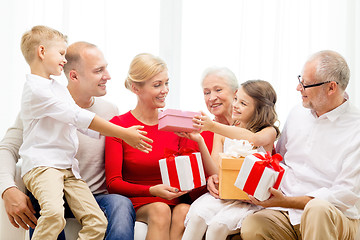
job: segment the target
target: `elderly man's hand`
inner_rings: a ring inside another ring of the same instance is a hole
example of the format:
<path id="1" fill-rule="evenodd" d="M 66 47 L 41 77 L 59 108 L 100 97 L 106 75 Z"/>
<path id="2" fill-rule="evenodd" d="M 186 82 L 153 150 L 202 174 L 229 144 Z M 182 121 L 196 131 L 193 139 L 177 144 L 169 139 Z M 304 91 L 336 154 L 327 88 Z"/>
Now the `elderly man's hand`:
<path id="1" fill-rule="evenodd" d="M 287 208 L 300 209 L 304 209 L 306 205 L 309 201 L 313 199 L 313 197 L 307 196 L 300 196 L 292 197 L 286 196 L 279 190 L 272 188 L 268 189 L 272 195 L 268 200 L 262 201 L 257 200 L 257 199 L 250 195 L 249 196 L 251 203 L 264 207 L 280 207 Z"/>
<path id="2" fill-rule="evenodd" d="M 261 201 L 257 200 L 254 196 L 250 195 L 249 196 L 251 203 L 264 207 L 278 207 L 283 206 L 286 201 L 286 196 L 279 190 L 272 188 L 269 189 L 269 190 L 272 195 L 268 200 Z"/>

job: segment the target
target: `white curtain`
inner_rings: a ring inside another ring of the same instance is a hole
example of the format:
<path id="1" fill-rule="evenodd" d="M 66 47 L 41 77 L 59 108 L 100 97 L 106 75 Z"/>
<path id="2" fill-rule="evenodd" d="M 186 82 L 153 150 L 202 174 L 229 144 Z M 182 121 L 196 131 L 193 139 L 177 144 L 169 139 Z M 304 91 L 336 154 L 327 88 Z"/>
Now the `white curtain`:
<path id="1" fill-rule="evenodd" d="M 358 66 L 360 57 L 360 3 L 356 0 L 125 0 L 121 1 L 117 0 L 3 0 L 0 7 L 0 24 L 2 32 L 0 40 L 0 48 L 2 55 L 0 62 L 1 77 L 0 100 L 0 137 L 14 120 L 20 108 L 21 93 L 26 74 L 30 71 L 23 58 L 19 47 L 21 35 L 33 26 L 39 24 L 48 25 L 68 35 L 70 43 L 83 40 L 96 44 L 103 51 L 108 62 L 112 80 L 108 82 L 108 93 L 105 98 L 117 104 L 122 113 L 134 108 L 136 101 L 135 96 L 124 88 L 123 84 L 130 62 L 135 55 L 141 52 L 149 52 L 162 57 L 168 64 L 170 76 L 170 92 L 166 106 L 186 110 L 206 110 L 200 86 L 201 74 L 205 68 L 215 65 L 228 67 L 234 71 L 240 83 L 250 79 L 263 79 L 269 81 L 277 91 L 278 97 L 277 109 L 282 126 L 291 107 L 301 100 L 295 89 L 297 84 L 297 75 L 301 73 L 304 62 L 310 54 L 323 49 L 330 49 L 340 52 L 347 60 L 351 70 L 351 78 L 348 90 L 351 100 L 360 107 L 359 84 L 356 80 L 360 74 Z M 63 76 L 58 79 L 66 85 L 66 80 Z"/>

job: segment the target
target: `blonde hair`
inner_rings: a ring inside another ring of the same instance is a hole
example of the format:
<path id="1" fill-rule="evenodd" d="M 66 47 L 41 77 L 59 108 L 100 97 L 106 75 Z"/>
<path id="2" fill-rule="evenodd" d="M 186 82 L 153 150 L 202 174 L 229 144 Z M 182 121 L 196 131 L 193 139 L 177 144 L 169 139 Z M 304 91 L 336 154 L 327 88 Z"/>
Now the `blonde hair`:
<path id="1" fill-rule="evenodd" d="M 248 123 L 246 127 L 249 130 L 253 132 L 258 132 L 267 127 L 274 127 L 277 132 L 277 137 L 280 132 L 278 127 L 274 124 L 279 121 L 277 114 L 275 110 L 275 105 L 277 100 L 277 96 L 275 90 L 269 82 L 262 80 L 250 80 L 241 84 L 242 87 L 246 94 L 250 96 L 255 102 L 255 111 L 251 119 Z"/>
<path id="2" fill-rule="evenodd" d="M 125 87 L 130 90 L 131 90 L 131 85 L 134 83 L 141 86 L 148 80 L 165 70 L 167 70 L 167 66 L 165 62 L 161 59 L 160 58 L 148 53 L 142 53 L 135 56 L 130 65 L 128 75 L 126 79 L 125 80 Z"/>
<path id="3" fill-rule="evenodd" d="M 39 26 L 35 26 L 30 30 L 24 33 L 21 40 L 21 50 L 24 57 L 28 64 L 29 64 L 34 60 L 36 52 L 37 47 L 44 43 L 45 43 L 52 40 L 62 40 L 67 43 L 67 36 L 56 30 L 46 26 L 38 25 Z"/>

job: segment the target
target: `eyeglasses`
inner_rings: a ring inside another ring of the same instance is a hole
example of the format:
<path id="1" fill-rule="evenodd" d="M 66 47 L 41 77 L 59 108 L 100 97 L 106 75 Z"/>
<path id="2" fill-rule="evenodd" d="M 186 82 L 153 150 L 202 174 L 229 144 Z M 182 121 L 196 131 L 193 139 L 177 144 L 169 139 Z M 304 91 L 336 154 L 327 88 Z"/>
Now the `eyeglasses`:
<path id="1" fill-rule="evenodd" d="M 301 75 L 298 75 L 298 79 L 299 83 L 305 91 L 306 88 L 309 88 L 323 85 L 324 84 L 329 83 L 332 81 L 327 81 L 314 84 L 306 85 L 304 85 L 301 79 L 302 79 Z"/>

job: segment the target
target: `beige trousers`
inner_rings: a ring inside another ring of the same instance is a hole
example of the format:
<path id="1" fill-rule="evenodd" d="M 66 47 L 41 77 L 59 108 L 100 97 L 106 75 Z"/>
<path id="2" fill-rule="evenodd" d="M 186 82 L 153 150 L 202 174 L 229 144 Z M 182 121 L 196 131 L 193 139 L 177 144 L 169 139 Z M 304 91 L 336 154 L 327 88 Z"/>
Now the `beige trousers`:
<path id="1" fill-rule="evenodd" d="M 103 239 L 104 237 L 107 225 L 107 219 L 97 203 L 86 183 L 80 179 L 76 179 L 70 169 L 57 169 L 49 167 L 37 167 L 25 174 L 23 178 L 25 185 L 38 201 L 41 209 L 39 218 L 33 235 L 32 240 L 45 240 L 57 239 L 58 234 L 62 231 L 65 226 L 64 209 L 64 203 L 63 198 L 64 194 L 70 208 L 76 218 L 83 226 L 79 233 L 78 239 L 84 240 L 97 239 Z"/>
<path id="2" fill-rule="evenodd" d="M 261 210 L 249 216 L 243 221 L 241 229 L 241 236 L 243 240 L 258 240 L 262 239 L 271 240 L 344 240 L 351 240 L 355 239 L 356 234 L 360 226 L 360 221 L 348 218 L 339 210 L 335 206 L 328 202 L 320 199 L 312 199 L 306 206 L 302 215 L 301 224 L 293 226 L 290 222 L 289 217 L 287 212 L 267 209 Z"/>

